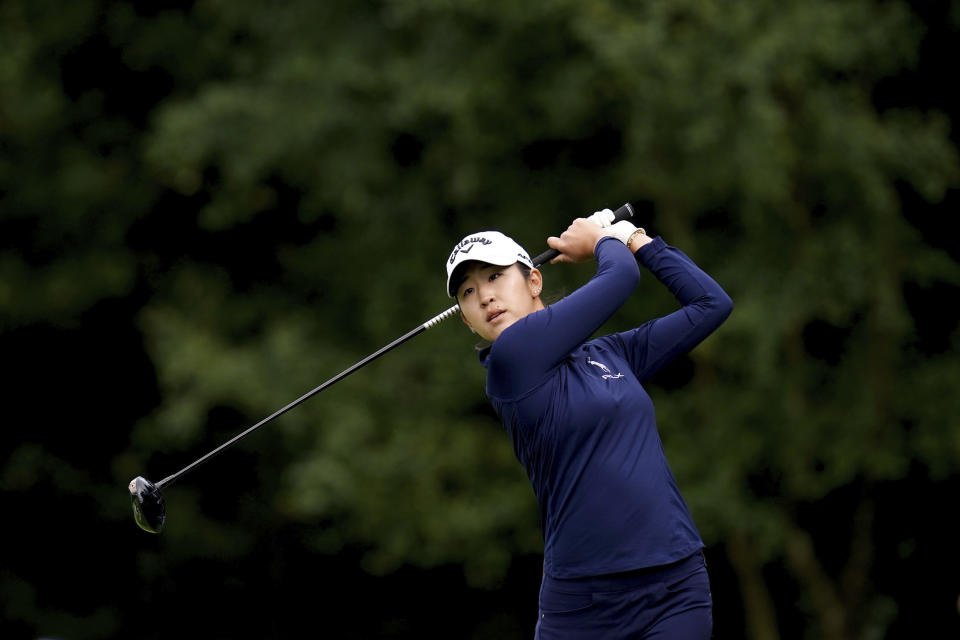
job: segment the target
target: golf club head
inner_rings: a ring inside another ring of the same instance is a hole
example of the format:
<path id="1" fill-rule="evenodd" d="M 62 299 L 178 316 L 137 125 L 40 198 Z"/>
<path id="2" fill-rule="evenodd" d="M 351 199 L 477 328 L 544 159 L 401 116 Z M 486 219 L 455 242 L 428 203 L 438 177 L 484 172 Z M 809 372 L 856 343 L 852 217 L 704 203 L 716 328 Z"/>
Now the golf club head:
<path id="1" fill-rule="evenodd" d="M 166 515 L 164 498 L 155 484 L 142 477 L 138 476 L 129 483 L 129 489 L 136 523 L 145 531 L 156 534 L 160 533 L 165 523 Z"/>

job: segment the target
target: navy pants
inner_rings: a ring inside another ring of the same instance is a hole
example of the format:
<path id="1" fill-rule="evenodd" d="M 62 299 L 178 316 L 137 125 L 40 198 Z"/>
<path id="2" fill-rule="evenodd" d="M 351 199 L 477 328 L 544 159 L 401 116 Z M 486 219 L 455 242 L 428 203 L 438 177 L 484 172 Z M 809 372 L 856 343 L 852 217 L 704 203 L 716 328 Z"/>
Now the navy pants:
<path id="1" fill-rule="evenodd" d="M 708 640 L 712 632 L 712 601 L 705 559 L 701 551 L 683 560 L 666 566 L 608 575 L 573 579 L 560 579 L 544 576 L 541 588 L 535 640 Z"/>

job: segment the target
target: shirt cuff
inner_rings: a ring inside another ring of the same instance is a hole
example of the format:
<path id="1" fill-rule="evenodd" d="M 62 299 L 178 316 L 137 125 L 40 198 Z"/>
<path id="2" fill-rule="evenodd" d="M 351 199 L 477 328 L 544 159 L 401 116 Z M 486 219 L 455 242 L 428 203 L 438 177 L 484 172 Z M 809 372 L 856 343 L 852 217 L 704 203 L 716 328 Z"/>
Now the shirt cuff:
<path id="1" fill-rule="evenodd" d="M 651 242 L 645 244 L 637 250 L 634 254 L 637 260 L 646 267 L 650 267 L 649 263 L 657 253 L 667 248 L 668 245 L 665 242 L 660 236 L 655 236 Z"/>
<path id="2" fill-rule="evenodd" d="M 617 238 L 613 236 L 603 236 L 596 244 L 594 250 L 594 255 L 599 257 L 599 249 L 602 244 L 607 240 L 614 240 L 622 245 L 623 243 Z"/>

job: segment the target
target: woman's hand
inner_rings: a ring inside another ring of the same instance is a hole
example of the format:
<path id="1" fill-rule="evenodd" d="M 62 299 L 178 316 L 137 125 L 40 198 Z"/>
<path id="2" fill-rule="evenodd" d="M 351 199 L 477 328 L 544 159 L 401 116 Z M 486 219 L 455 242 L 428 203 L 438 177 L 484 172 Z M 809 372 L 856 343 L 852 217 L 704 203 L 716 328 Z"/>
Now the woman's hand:
<path id="1" fill-rule="evenodd" d="M 617 222 L 609 227 L 604 229 L 604 234 L 615 237 L 625 244 L 632 253 L 634 253 L 646 244 L 653 240 L 646 235 L 645 230 L 634 225 L 631 222 L 624 220 Z"/>
<path id="2" fill-rule="evenodd" d="M 593 222 L 584 218 L 578 218 L 558 237 L 548 237 L 547 242 L 548 246 L 559 251 L 560 255 L 553 259 L 550 263 L 567 262 L 578 263 L 594 258 L 594 250 L 598 241 L 606 235 L 605 230 Z"/>

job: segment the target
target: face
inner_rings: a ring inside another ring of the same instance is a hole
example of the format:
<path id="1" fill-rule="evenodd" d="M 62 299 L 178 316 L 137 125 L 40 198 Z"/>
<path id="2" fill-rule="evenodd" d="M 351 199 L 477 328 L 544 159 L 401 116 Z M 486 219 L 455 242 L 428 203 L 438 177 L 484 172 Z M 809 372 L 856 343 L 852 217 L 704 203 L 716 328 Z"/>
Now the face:
<path id="1" fill-rule="evenodd" d="M 464 271 L 465 278 L 458 287 L 457 294 L 463 321 L 485 340 L 495 341 L 502 331 L 518 320 L 533 312 L 545 308 L 539 296 L 542 285 L 541 273 L 534 268 L 527 279 L 516 263 L 507 267 L 475 262 Z"/>

